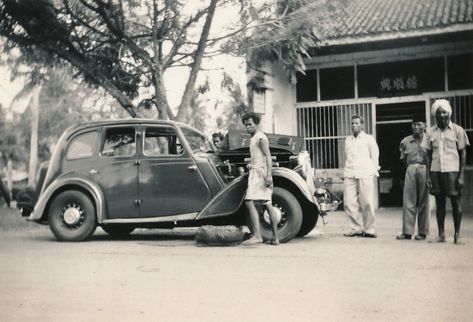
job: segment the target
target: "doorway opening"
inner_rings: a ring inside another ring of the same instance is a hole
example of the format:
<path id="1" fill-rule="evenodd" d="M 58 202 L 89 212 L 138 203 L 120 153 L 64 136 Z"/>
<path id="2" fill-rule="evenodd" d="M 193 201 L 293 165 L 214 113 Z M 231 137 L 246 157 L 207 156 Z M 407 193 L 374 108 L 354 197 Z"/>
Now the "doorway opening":
<path id="1" fill-rule="evenodd" d="M 381 168 L 378 186 L 380 207 L 401 207 L 404 179 L 406 169 L 400 158 L 399 145 L 403 138 L 412 134 L 412 119 L 416 116 L 425 116 L 426 112 L 425 107 L 425 100 L 418 102 L 397 103 L 389 104 L 382 104 L 376 105 L 376 130 L 377 142 L 380 150 L 379 163 Z"/>

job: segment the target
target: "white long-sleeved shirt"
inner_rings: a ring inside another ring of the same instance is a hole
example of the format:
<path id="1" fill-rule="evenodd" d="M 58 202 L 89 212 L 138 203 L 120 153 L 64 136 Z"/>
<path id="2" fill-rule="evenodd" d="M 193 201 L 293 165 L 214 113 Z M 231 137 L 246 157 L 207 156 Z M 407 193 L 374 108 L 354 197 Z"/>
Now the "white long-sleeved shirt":
<path id="1" fill-rule="evenodd" d="M 374 137 L 363 132 L 361 132 L 355 137 L 352 135 L 346 138 L 345 143 L 345 158 L 346 156 L 344 171 L 344 178 L 365 178 L 374 176 L 378 176 L 379 160 L 379 149 Z"/>

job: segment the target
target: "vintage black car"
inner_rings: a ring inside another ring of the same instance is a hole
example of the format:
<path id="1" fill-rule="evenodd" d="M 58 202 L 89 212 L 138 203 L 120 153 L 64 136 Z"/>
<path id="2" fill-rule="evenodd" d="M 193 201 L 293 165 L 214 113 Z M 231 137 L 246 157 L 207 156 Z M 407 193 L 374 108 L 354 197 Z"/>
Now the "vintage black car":
<path id="1" fill-rule="evenodd" d="M 17 202 L 29 220 L 48 224 L 55 237 L 61 241 L 81 241 L 90 237 L 99 225 L 112 236 L 124 236 L 131 233 L 135 228 L 168 228 L 209 224 L 229 224 L 244 225 L 246 217 L 243 200 L 247 185 L 247 170 L 245 166 L 249 159 L 249 134 L 231 130 L 225 141 L 224 148 L 216 151 L 202 133 L 187 125 L 174 122 L 142 119 L 94 122 L 75 126 L 66 130 L 60 138 L 50 160 L 41 167 L 36 193 L 24 194 L 27 200 Z M 268 135 L 274 164 L 273 170 L 274 186 L 273 203 L 277 210 L 279 219 L 278 228 L 281 241 L 286 242 L 298 235 L 302 236 L 310 232 L 315 226 L 319 215 L 337 208 L 337 201 L 332 202 L 330 193 L 322 187 L 317 188 L 314 183 L 313 171 L 306 153 L 299 154 L 303 143 L 301 138 L 288 136 Z M 271 235 L 268 214 L 261 212 L 262 233 L 265 239 Z"/>

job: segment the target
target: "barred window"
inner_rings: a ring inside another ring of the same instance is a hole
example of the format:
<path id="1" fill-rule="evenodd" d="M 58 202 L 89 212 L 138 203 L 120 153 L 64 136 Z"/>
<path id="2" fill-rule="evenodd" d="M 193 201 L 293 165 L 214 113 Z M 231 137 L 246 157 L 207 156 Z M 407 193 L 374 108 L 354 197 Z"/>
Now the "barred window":
<path id="1" fill-rule="evenodd" d="M 368 103 L 363 104 L 349 104 L 306 107 L 302 107 L 298 108 L 298 135 L 304 137 L 306 148 L 309 151 L 313 165 L 316 169 L 331 169 L 342 168 L 345 162 L 344 155 L 344 150 L 345 138 L 351 134 L 351 116 L 355 114 L 362 116 L 365 121 L 365 133 L 372 133 L 371 111 L 372 105 Z"/>

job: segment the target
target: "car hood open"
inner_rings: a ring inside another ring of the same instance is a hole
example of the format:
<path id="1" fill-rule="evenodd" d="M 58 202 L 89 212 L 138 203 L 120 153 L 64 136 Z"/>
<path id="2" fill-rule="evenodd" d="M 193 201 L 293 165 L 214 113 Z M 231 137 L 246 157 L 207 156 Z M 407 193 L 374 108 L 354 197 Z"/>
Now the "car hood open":
<path id="1" fill-rule="evenodd" d="M 294 136 L 264 133 L 268 138 L 270 149 L 274 150 L 278 150 L 291 153 L 291 154 L 296 155 L 302 150 L 303 146 L 303 138 Z M 248 149 L 251 138 L 250 134 L 244 131 L 230 130 L 224 140 L 221 148 L 219 149 L 218 154 L 223 155 L 227 153 L 234 154 L 239 151 Z"/>

